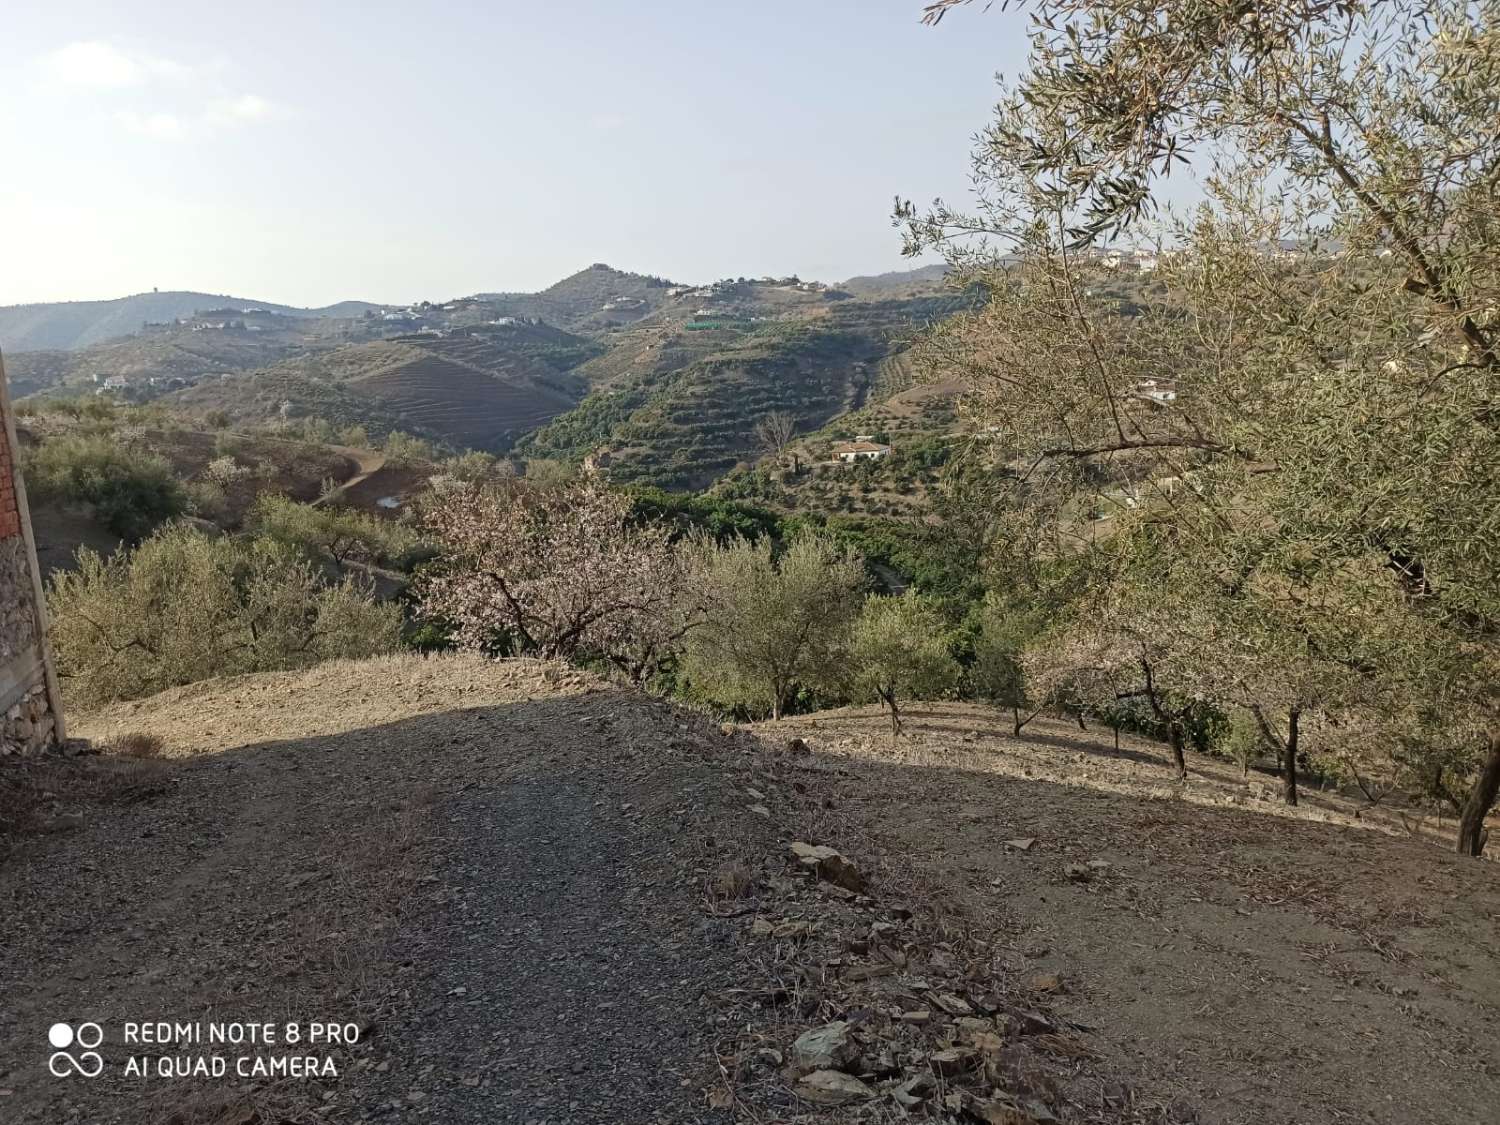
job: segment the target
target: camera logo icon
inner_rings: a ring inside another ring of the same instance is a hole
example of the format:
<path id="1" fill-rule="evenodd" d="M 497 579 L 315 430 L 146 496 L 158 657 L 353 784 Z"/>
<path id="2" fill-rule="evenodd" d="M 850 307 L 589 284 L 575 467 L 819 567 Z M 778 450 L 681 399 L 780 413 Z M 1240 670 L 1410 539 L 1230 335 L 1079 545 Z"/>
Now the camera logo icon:
<path id="1" fill-rule="evenodd" d="M 52 1025 L 48 1033 L 49 1044 L 55 1049 L 48 1061 L 48 1069 L 54 1077 L 66 1077 L 76 1074 L 87 1079 L 96 1077 L 103 1071 L 104 1061 L 95 1049 L 103 1042 L 103 1030 L 97 1023 L 87 1022 L 79 1024 L 76 1029 L 67 1023 L 58 1022 Z M 75 1047 L 79 1049 L 76 1055 L 68 1051 Z"/>

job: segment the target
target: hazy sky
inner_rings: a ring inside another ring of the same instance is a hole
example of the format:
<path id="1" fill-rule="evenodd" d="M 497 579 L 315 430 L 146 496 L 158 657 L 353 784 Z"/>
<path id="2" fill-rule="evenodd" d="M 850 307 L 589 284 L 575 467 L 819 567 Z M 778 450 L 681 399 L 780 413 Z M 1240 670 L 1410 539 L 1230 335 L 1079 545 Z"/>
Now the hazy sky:
<path id="1" fill-rule="evenodd" d="M 1014 73 L 1022 57 L 1024 21 L 1012 14 L 963 10 L 934 30 L 919 25 L 922 0 L 679 0 L 342 4 L 309 0 L 205 5 L 199 0 L 57 0 L 8 6 L 0 49 L 0 303 L 111 297 L 149 289 L 193 289 L 308 305 L 348 298 L 393 301 L 541 287 L 594 261 L 683 280 L 788 272 L 829 280 L 904 266 L 889 218 L 893 195 L 965 197 L 968 149 L 995 98 L 994 72 Z"/>

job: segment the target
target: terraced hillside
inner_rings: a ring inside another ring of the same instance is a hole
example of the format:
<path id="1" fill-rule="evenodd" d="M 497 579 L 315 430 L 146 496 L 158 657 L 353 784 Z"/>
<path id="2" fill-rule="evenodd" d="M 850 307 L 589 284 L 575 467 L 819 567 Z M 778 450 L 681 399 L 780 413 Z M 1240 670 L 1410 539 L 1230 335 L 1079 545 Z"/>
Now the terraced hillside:
<path id="1" fill-rule="evenodd" d="M 206 381 L 168 397 L 171 408 L 201 419 L 210 414 L 222 412 L 235 427 L 252 427 L 272 423 L 284 417 L 297 418 L 311 417 L 324 419 L 335 429 L 362 426 L 372 438 L 380 438 L 396 429 L 410 432 L 412 428 L 387 403 L 351 388 L 347 383 L 316 378 L 294 370 L 277 368 L 266 371 L 239 375 L 227 379 Z"/>
<path id="2" fill-rule="evenodd" d="M 437 355 L 424 354 L 393 368 L 352 382 L 349 389 L 379 400 L 413 427 L 439 436 L 455 446 L 494 451 L 507 449 L 519 435 L 534 429 L 571 408 L 575 400 L 560 390 L 528 377 L 504 379 Z"/>
<path id="3" fill-rule="evenodd" d="M 360 425 L 377 437 L 398 429 L 436 439 L 453 447 L 501 451 L 519 436 L 572 408 L 583 394 L 583 383 L 566 370 L 572 364 L 597 353 L 598 347 L 581 338 L 545 325 L 521 325 L 447 337 L 416 335 L 302 353 L 263 372 L 192 388 L 173 398 L 196 413 L 221 408 L 237 423 L 269 422 L 281 417 L 320 417 L 337 427 Z"/>
<path id="4" fill-rule="evenodd" d="M 957 408 L 962 385 L 956 381 L 911 384 L 891 395 L 888 388 L 912 377 L 903 355 L 893 356 L 879 367 L 869 403 L 861 409 L 837 417 L 820 429 L 800 438 L 779 456 L 731 472 L 713 487 L 716 494 L 787 512 L 876 516 L 923 516 L 931 511 L 932 496 L 948 465 L 989 452 L 962 423 Z M 834 444 L 866 434 L 893 448 L 889 457 L 846 465 L 833 457 Z"/>
<path id="5" fill-rule="evenodd" d="M 923 324 L 958 310 L 960 298 L 934 297 L 899 301 L 845 301 L 823 308 L 818 316 L 694 332 L 692 342 L 663 336 L 655 354 L 641 350 L 632 368 L 614 368 L 613 378 L 588 395 L 575 409 L 524 440 L 521 447 L 528 455 L 578 460 L 595 453 L 614 479 L 680 489 L 701 489 L 758 453 L 755 426 L 768 413 L 791 413 L 801 432 L 815 431 L 843 413 L 862 408 L 884 365 Z M 680 368 L 661 360 L 673 347 L 702 349 L 700 356 Z"/>

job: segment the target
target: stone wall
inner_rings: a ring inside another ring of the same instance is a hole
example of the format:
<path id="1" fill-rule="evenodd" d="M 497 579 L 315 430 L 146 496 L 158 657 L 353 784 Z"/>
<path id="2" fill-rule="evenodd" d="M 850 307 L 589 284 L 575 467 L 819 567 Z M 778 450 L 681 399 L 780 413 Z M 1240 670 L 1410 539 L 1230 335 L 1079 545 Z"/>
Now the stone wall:
<path id="1" fill-rule="evenodd" d="M 15 457 L 15 432 L 3 366 L 0 362 L 0 756 L 32 752 L 57 742 L 62 736 L 60 717 L 56 705 L 56 689 L 45 645 L 45 610 L 39 603 L 36 561 L 24 491 Z"/>

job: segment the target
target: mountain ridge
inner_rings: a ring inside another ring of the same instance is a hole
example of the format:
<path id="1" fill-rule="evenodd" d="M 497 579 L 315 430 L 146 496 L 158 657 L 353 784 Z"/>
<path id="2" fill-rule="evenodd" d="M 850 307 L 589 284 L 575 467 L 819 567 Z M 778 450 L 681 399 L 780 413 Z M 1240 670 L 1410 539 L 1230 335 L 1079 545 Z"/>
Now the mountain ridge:
<path id="1" fill-rule="evenodd" d="M 282 315 L 312 319 L 362 316 L 365 311 L 388 306 L 354 299 L 312 309 L 227 295 L 185 290 L 133 294 L 113 299 L 60 302 L 40 302 L 0 306 L 0 350 L 7 352 L 78 349 L 139 332 L 144 322 L 170 320 L 219 307 L 257 308 Z"/>

